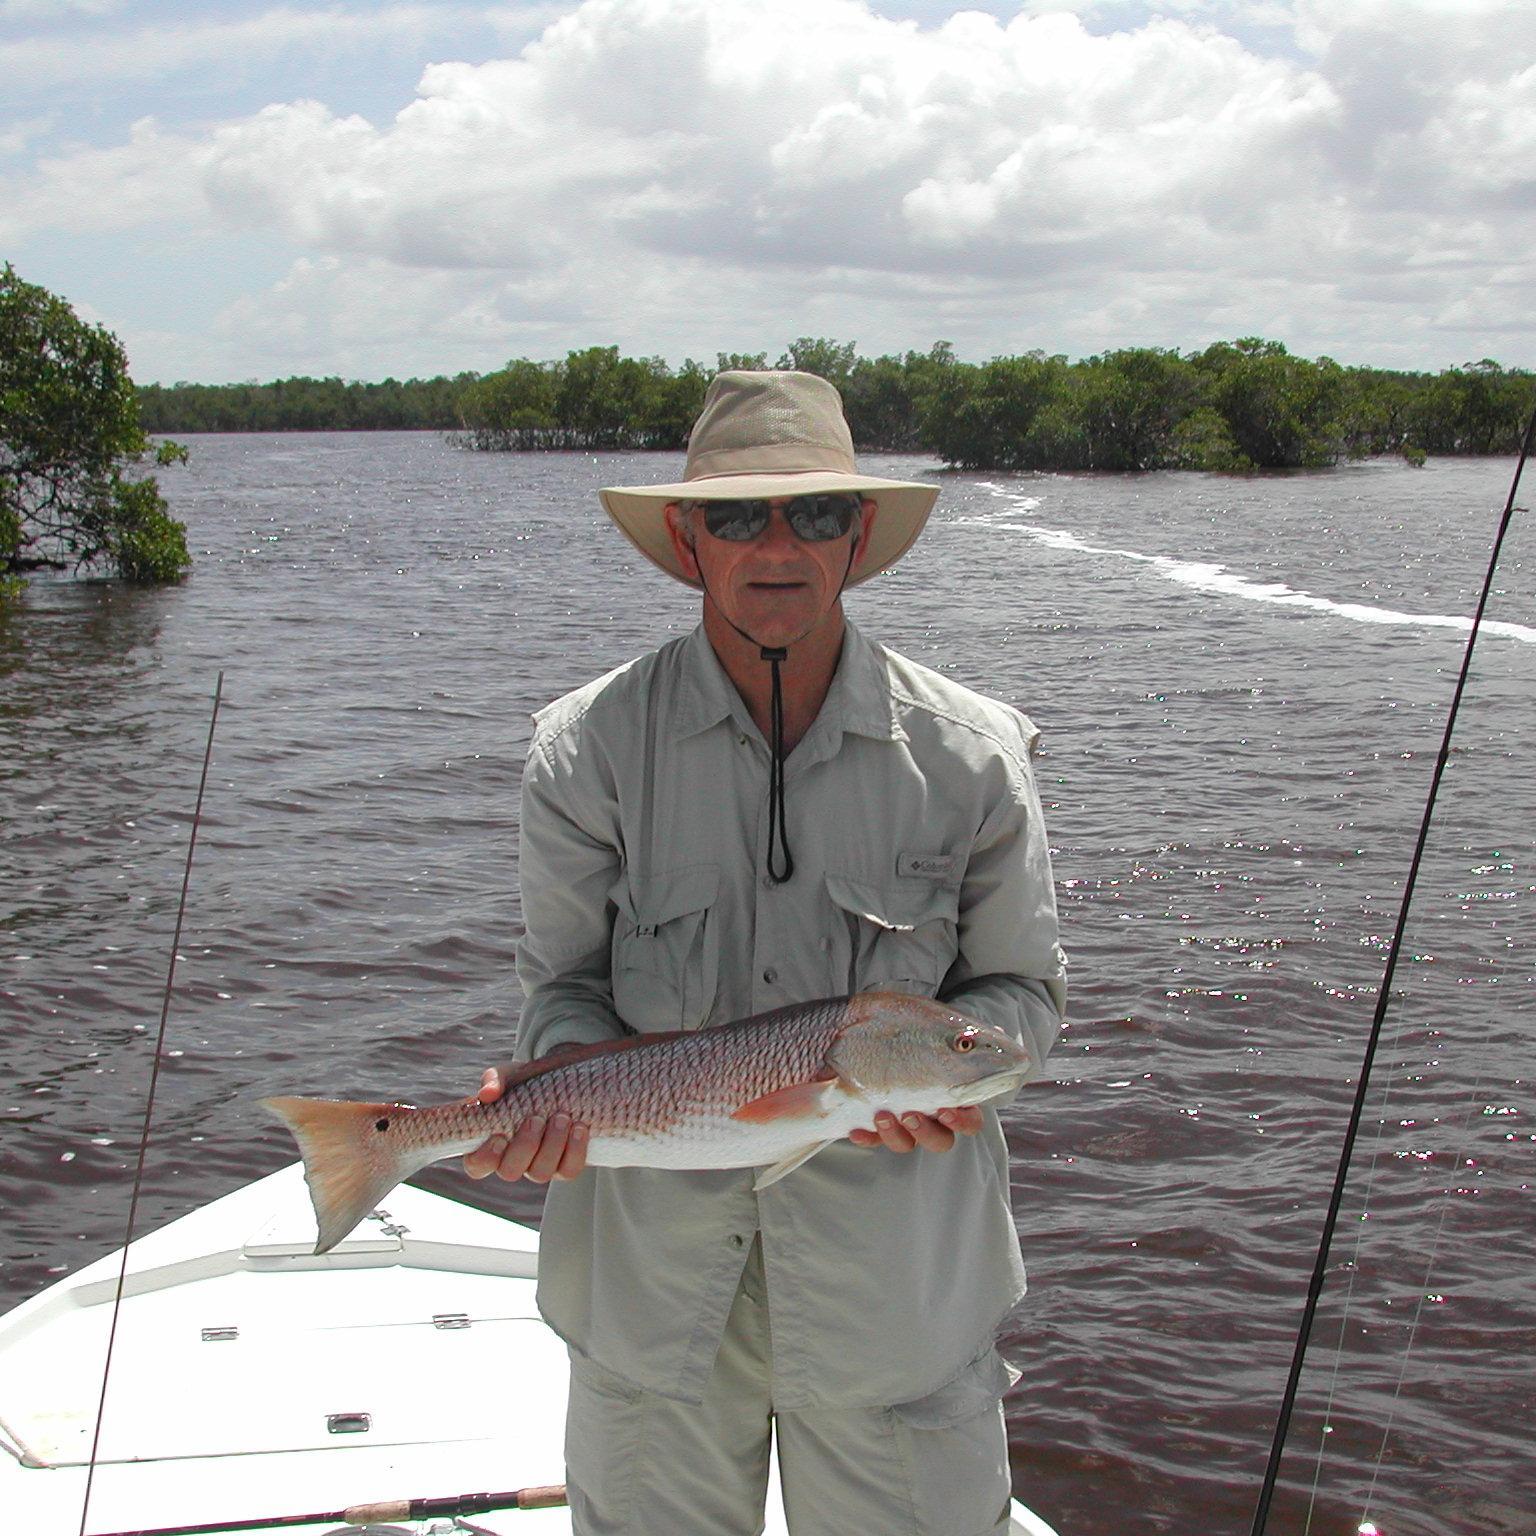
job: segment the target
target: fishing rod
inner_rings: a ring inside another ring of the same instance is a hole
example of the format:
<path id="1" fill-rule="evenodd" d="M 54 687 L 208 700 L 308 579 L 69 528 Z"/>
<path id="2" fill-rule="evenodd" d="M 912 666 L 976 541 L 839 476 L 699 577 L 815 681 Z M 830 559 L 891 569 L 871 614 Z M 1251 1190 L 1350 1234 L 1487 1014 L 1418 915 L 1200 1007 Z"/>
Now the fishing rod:
<path id="1" fill-rule="evenodd" d="M 108 1533 L 102 1536 L 214 1536 L 219 1533 L 288 1528 L 333 1522 L 362 1527 L 382 1521 L 414 1520 L 565 1506 L 568 1497 L 564 1483 L 500 1492 L 374 1502 L 335 1510 Z M 135 1228 L 182 931 L 225 674 L 218 671 L 201 771 L 194 807 L 136 1163 L 122 1255 L 115 1294 L 80 1519 L 80 1536 L 85 1534 L 95 1470 L 97 1466 L 112 1357 L 126 1281 L 128 1255 Z"/>
<path id="2" fill-rule="evenodd" d="M 1440 786 L 1449 760 L 1453 734 L 1504 539 L 1511 524 L 1520 480 L 1536 434 L 1536 408 L 1532 408 L 1467 639 L 1400 904 L 1394 933 L 1388 950 L 1378 996 L 1295 1347 L 1250 1536 L 1263 1536 L 1293 1413 L 1305 1357 L 1327 1271 L 1329 1255 L 1342 1204 L 1352 1156 L 1366 1102 L 1368 1085 L 1391 995 L 1391 987 Z"/>
<path id="3" fill-rule="evenodd" d="M 196 842 L 201 816 L 225 674 L 220 670 L 217 676 L 202 767 L 193 814 L 153 1057 L 120 1265 L 117 1280 L 80 1517 L 79 1536 L 84 1536 L 95 1472 L 97 1466 L 111 1364 L 126 1281 L 130 1247 L 135 1229 L 173 986 Z"/>
<path id="4" fill-rule="evenodd" d="M 468 1494 L 439 1498 L 385 1501 L 351 1506 L 340 1510 L 106 1533 L 99 1536 L 215 1536 L 219 1534 L 303 1526 L 337 1521 L 354 1526 L 366 1526 L 381 1521 L 420 1520 L 441 1516 L 454 1517 L 505 1511 L 561 1507 L 567 1504 L 567 1489 L 564 1483 L 497 1493 Z"/>

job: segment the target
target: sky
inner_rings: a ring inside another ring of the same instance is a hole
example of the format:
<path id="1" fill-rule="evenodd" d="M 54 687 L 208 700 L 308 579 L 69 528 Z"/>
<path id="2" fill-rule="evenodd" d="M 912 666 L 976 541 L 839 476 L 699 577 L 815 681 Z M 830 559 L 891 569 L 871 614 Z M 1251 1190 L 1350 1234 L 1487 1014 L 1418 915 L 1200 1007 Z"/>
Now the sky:
<path id="1" fill-rule="evenodd" d="M 865 357 L 950 342 L 969 361 L 1039 349 L 1078 358 L 1125 346 L 1196 347 L 1255 334 L 1343 362 L 1436 370 L 1483 358 L 1536 367 L 1536 0 L 1018 0 L 959 9 L 945 0 L 340 0 L 289 0 L 0 0 L 0 258 L 119 334 L 139 382 L 223 382 L 307 374 L 369 379 L 492 371 L 514 357 L 555 358 L 592 344 L 669 360 L 782 349 L 800 335 L 854 342 Z"/>

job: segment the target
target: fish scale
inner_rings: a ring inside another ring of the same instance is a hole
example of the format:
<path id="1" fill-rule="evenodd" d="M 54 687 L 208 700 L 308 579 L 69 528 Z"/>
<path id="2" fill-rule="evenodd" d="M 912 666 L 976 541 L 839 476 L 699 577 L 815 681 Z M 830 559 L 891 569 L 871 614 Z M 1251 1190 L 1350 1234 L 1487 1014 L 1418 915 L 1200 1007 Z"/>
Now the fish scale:
<path id="1" fill-rule="evenodd" d="M 836 999 L 821 1003 L 791 1006 L 746 1020 L 724 1031 L 705 1030 L 681 1033 L 640 1052 L 629 1050 L 573 1062 L 563 1078 L 547 1071 L 511 1087 L 495 1108 L 506 1106 L 504 1117 L 514 1127 L 527 1114 L 573 1113 L 576 1106 L 595 1137 L 656 1136 L 732 1110 L 767 1093 L 816 1076 L 844 1021 L 848 1000 Z"/>
<path id="2" fill-rule="evenodd" d="M 514 1077 L 496 1103 L 465 1102 L 399 1114 L 409 1106 L 392 1106 L 392 1126 L 405 1146 L 413 1148 L 465 1143 L 469 1151 L 493 1135 L 512 1136 L 530 1115 L 545 1119 L 562 1112 L 590 1128 L 589 1161 L 600 1165 L 610 1143 L 705 1134 L 722 1116 L 766 1094 L 816 1077 L 845 1020 L 847 998 L 804 1005 L 792 1005 L 722 1028 L 636 1037 L 645 1049 L 602 1050 L 590 1057 L 536 1064 L 527 1078 Z"/>
<path id="3" fill-rule="evenodd" d="M 511 1137 L 530 1118 L 561 1114 L 588 1128 L 587 1164 L 689 1170 L 762 1166 L 758 1189 L 787 1174 L 827 1144 L 873 1122 L 876 1110 L 931 1112 L 982 1100 L 1017 1086 L 1031 1068 L 1028 1054 L 1005 1032 L 976 1022 L 935 1001 L 898 994 L 870 993 L 791 1005 L 738 1022 L 582 1047 L 516 1070 L 492 1105 L 474 1099 L 423 1109 L 393 1103 L 351 1103 L 299 1098 L 264 1099 L 264 1106 L 287 1123 L 299 1144 L 319 1227 L 318 1253 L 331 1248 L 399 1182 L 433 1161 L 467 1154 L 495 1135 Z"/>

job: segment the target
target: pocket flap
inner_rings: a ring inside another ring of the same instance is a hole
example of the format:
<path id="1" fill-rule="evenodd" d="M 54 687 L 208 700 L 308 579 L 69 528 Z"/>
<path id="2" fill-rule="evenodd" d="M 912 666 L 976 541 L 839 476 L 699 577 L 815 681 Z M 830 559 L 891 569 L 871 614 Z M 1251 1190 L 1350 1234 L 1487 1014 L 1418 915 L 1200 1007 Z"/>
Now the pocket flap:
<path id="1" fill-rule="evenodd" d="M 609 892 L 609 896 L 626 916 L 631 917 L 639 930 L 651 929 L 679 917 L 709 908 L 717 899 L 719 883 L 719 865 L 699 863 L 652 876 L 642 890 L 631 890 L 627 877 L 622 877 Z"/>
<path id="2" fill-rule="evenodd" d="M 897 887 L 881 886 L 830 873 L 826 877 L 828 892 L 835 905 L 884 929 L 895 932 L 910 932 L 927 922 L 944 919 L 955 923 L 958 919 L 958 892 L 954 887 L 923 884 Z"/>

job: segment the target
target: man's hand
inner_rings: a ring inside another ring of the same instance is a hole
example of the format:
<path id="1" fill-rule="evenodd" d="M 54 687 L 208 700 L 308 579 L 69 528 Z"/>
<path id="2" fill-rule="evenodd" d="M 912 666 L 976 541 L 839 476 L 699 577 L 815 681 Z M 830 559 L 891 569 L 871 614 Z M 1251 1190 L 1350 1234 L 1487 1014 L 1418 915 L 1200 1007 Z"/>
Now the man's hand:
<path id="1" fill-rule="evenodd" d="M 542 1184 L 554 1179 L 573 1179 L 585 1169 L 589 1134 L 587 1126 L 558 1113 L 546 1120 L 534 1115 L 526 1119 L 513 1136 L 495 1135 L 463 1158 L 464 1171 L 475 1180 L 493 1175 L 510 1182 L 523 1178 Z M 486 1104 L 497 1102 L 505 1091 L 505 1069 L 486 1068 L 476 1098 Z M 560 1049 L 550 1053 L 550 1059 L 559 1059 Z"/>
<path id="2" fill-rule="evenodd" d="M 849 1140 L 862 1147 L 883 1147 L 898 1153 L 907 1153 L 917 1148 L 937 1152 L 948 1152 L 953 1146 L 957 1135 L 976 1135 L 983 1125 L 983 1110 L 978 1106 L 940 1109 L 934 1116 L 917 1113 L 905 1113 L 899 1118 L 885 1109 L 875 1115 L 875 1130 L 856 1129 L 849 1134 Z"/>

